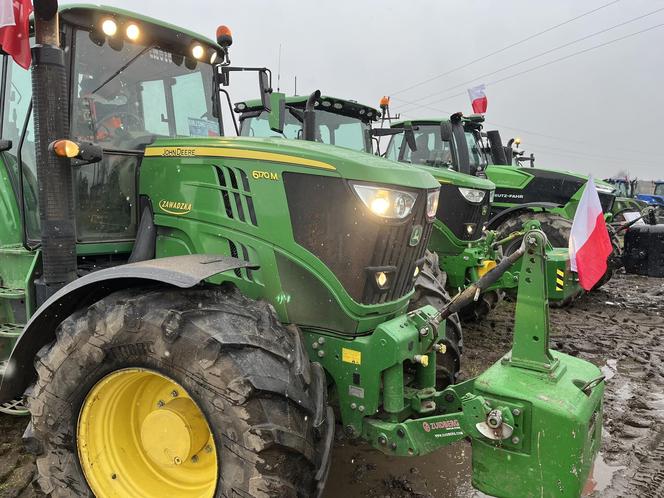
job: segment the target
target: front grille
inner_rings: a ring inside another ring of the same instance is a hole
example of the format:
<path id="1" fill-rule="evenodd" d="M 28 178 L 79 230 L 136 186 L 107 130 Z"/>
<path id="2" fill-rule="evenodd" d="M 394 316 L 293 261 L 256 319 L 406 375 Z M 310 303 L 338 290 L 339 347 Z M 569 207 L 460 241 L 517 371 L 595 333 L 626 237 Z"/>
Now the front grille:
<path id="1" fill-rule="evenodd" d="M 472 241 L 480 239 L 482 235 L 482 229 L 489 219 L 490 213 L 490 192 L 487 190 L 483 201 L 479 204 L 473 204 L 463 197 L 457 186 L 453 185 L 443 184 L 440 189 L 440 195 L 438 208 L 436 216 L 458 239 L 465 241 Z M 468 223 L 474 225 L 473 231 L 469 233 L 467 230 Z"/>
<path id="2" fill-rule="evenodd" d="M 426 191 L 420 191 L 411 216 L 404 223 L 388 223 L 372 215 L 351 189 L 346 181 L 337 178 L 295 173 L 284 173 L 283 177 L 295 241 L 319 258 L 336 276 L 353 299 L 362 304 L 376 304 L 398 300 L 413 289 L 415 265 L 424 257 L 432 226 L 426 219 Z M 375 282 L 375 272 L 382 269 L 387 272 L 390 284 L 387 289 L 381 290 Z M 410 242 L 414 227 L 419 225 L 422 229 L 422 234 L 417 244 L 411 247 Z"/>
<path id="3" fill-rule="evenodd" d="M 603 213 L 607 213 L 611 212 L 616 197 L 613 194 L 598 192 L 599 197 Z"/>

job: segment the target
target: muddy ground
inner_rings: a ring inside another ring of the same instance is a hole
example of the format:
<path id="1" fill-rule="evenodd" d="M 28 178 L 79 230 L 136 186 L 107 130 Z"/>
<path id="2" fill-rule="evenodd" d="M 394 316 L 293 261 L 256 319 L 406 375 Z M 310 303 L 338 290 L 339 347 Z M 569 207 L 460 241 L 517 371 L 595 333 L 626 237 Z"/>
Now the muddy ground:
<path id="1" fill-rule="evenodd" d="M 619 275 L 602 289 L 584 297 L 571 308 L 551 311 L 552 347 L 588 360 L 602 367 L 607 379 L 602 452 L 595 468 L 595 486 L 588 496 L 606 498 L 629 497 L 664 498 L 664 280 Z M 445 497 L 474 498 L 484 496 L 470 487 L 470 445 L 462 442 L 423 458 L 399 459 L 380 455 L 361 444 L 353 444 L 338 437 L 335 445 L 333 466 L 324 498 L 384 497 L 403 498 Z M 463 375 L 470 378 L 504 354 L 510 347 L 514 303 L 503 302 L 485 322 L 465 326 L 466 354 L 464 358 Z M 0 415 L 0 498 L 37 496 L 29 484 L 35 472 L 34 460 L 23 450 L 20 437 L 27 421 Z"/>

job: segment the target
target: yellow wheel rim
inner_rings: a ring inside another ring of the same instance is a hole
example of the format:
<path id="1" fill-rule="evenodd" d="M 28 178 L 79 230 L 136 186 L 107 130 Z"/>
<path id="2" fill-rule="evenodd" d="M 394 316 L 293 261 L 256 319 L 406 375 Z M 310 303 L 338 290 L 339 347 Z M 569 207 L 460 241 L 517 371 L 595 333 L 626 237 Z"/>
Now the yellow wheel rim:
<path id="1" fill-rule="evenodd" d="M 77 435 L 79 459 L 88 485 L 98 498 L 122 497 L 143 498 L 162 498 L 170 496 L 181 498 L 203 498 L 212 497 L 216 488 L 218 469 L 216 447 L 206 419 L 200 409 L 180 385 L 167 377 L 153 371 L 133 368 L 118 370 L 101 379 L 87 395 L 79 415 Z"/>

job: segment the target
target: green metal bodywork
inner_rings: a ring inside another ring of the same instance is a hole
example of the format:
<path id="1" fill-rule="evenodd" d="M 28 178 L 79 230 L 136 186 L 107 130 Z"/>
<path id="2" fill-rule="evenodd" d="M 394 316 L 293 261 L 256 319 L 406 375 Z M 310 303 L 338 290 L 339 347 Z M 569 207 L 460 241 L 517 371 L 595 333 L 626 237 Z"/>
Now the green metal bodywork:
<path id="1" fill-rule="evenodd" d="M 486 172 L 487 177 L 497 185 L 503 188 L 523 189 L 533 180 L 533 176 L 529 172 L 530 168 L 507 165 L 492 165 L 487 165 Z M 573 219 L 575 213 L 582 195 L 584 187 L 583 186 L 570 197 L 568 202 L 561 207 L 547 208 L 548 211 L 568 219 Z M 552 170 L 548 169 L 538 168 L 538 170 L 545 171 L 563 173 L 584 181 L 587 180 L 587 176 L 573 172 Z M 516 204 L 505 200 L 498 199 L 493 203 L 496 208 L 504 209 L 516 206 Z M 612 189 L 612 185 L 602 180 L 595 179 L 596 185 Z"/>
<path id="2" fill-rule="evenodd" d="M 423 172 L 414 173 L 411 169 L 361 153 L 321 144 L 272 138 L 238 138 L 171 140 L 158 141 L 146 149 L 146 157 L 141 164 L 140 193 L 151 198 L 155 211 L 154 220 L 159 229 L 157 240 L 157 256 L 209 253 L 230 255 L 229 240 L 246 248 L 249 260 L 262 268 L 252 272 L 252 277 L 227 275 L 222 278 L 234 283 L 250 297 L 266 299 L 273 304 L 283 322 L 307 323 L 315 318 L 298 319 L 296 310 L 314 311 L 301 301 L 311 299 L 294 286 L 286 287 L 279 261 L 288 260 L 329 290 L 339 307 L 333 314 L 330 308 L 330 321 L 317 320 L 321 328 L 342 329 L 347 335 L 370 331 L 387 318 L 403 311 L 410 298 L 409 294 L 396 301 L 375 305 L 360 305 L 352 299 L 332 271 L 311 253 L 294 242 L 291 221 L 285 211 L 287 203 L 282 177 L 285 172 L 304 172 L 310 175 L 329 176 L 367 182 L 398 185 L 421 189 L 434 188 L 437 184 L 431 176 Z M 237 172 L 242 171 L 250 184 L 248 192 L 240 185 L 226 191 L 243 199 L 244 213 L 249 211 L 247 198 L 251 198 L 256 213 L 257 225 L 243 221 L 236 211 L 232 218 L 226 215 L 215 165 Z M 304 166 L 271 160 L 250 160 L 242 158 L 214 157 L 228 149 L 264 154 L 278 152 L 284 158 L 298 158 L 320 162 L 334 169 Z M 189 151 L 206 146 L 211 157 L 169 157 L 151 154 L 161 147 L 178 148 Z M 159 207 L 161 200 L 191 204 L 190 212 L 172 215 Z M 319 316 L 323 316 L 325 306 L 317 302 Z"/>
<path id="3" fill-rule="evenodd" d="M 151 203 L 156 234 L 156 257 L 196 254 L 228 255 L 245 259 L 258 266 L 255 270 L 238 269 L 209 278 L 208 284 L 234 283 L 246 296 L 270 302 L 281 322 L 298 325 L 311 360 L 320 362 L 327 372 L 331 392 L 335 393 L 345 431 L 351 436 L 364 438 L 384 453 L 395 455 L 422 455 L 467 436 L 473 439 L 474 484 L 480 489 L 501 497 L 578 496 L 597 450 L 603 387 L 596 366 L 548 350 L 547 258 L 545 237 L 534 230 L 524 236 L 530 245 L 520 276 L 514 351 L 477 378 L 439 391 L 436 385 L 436 352 L 442 349 L 446 325 L 432 306 L 405 313 L 411 292 L 392 301 L 371 305 L 358 303 L 321 259 L 294 240 L 294 226 L 290 217 L 283 175 L 294 173 L 406 188 L 423 193 L 441 185 L 429 172 L 362 153 L 327 145 L 274 138 L 190 138 L 158 140 L 145 149 L 138 180 L 138 194 Z M 24 248 L 21 215 L 9 166 L 0 163 L 0 214 L 6 222 L 0 228 L 0 323 L 19 325 L 12 330 L 0 328 L 1 355 L 13 342 L 22 322 L 35 311 L 34 280 L 40 272 L 40 250 Z M 132 241 L 110 244 L 78 244 L 78 256 L 129 253 Z M 507 437 L 494 438 L 484 429 L 493 411 L 503 417 L 502 429 L 514 431 Z M 119 9 L 101 8 L 99 14 L 115 14 L 140 20 L 146 28 L 151 24 L 178 29 Z M 11 301 L 17 299 L 23 307 L 23 317 Z M 475 184 L 476 179 L 460 178 L 449 180 Z M 97 11 L 96 6 L 77 7 Z M 186 36 L 205 41 L 193 33 Z M 236 202 L 224 203 L 231 196 Z"/>

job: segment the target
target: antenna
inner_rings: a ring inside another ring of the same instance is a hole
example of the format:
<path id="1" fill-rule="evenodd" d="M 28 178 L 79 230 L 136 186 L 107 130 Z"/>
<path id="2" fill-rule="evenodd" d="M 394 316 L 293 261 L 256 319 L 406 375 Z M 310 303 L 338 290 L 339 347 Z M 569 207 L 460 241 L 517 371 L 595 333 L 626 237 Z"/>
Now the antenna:
<path id="1" fill-rule="evenodd" d="M 278 65 L 277 84 L 277 92 L 281 91 L 280 90 L 280 83 L 281 63 L 281 59 L 282 45 L 280 42 L 279 46 L 278 61 Z"/>
<path id="2" fill-rule="evenodd" d="M 295 74 L 294 79 L 294 95 L 297 96 L 297 77 Z"/>

